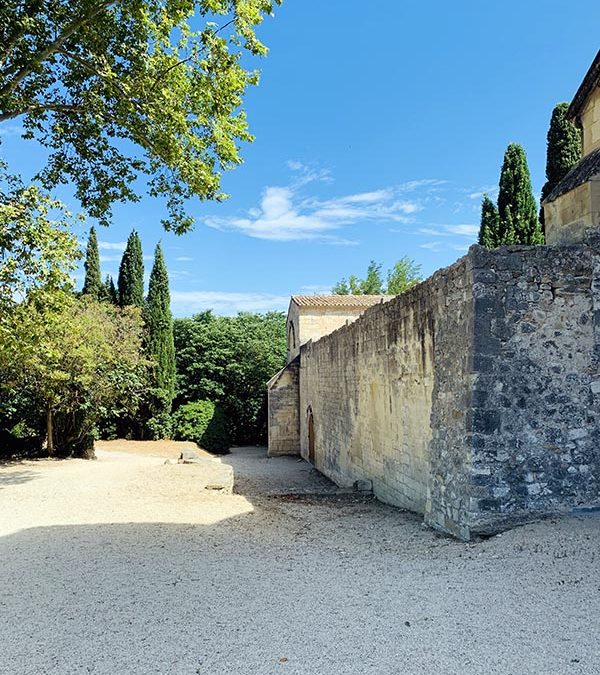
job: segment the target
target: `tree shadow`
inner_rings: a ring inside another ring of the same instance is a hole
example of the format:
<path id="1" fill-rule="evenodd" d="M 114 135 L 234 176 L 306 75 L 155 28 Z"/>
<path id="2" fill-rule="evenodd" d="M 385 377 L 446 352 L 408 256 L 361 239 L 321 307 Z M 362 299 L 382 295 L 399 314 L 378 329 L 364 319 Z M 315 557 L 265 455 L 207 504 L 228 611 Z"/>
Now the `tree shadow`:
<path id="1" fill-rule="evenodd" d="M 26 470 L 5 473 L 1 471 L 2 465 L 0 465 L 0 489 L 8 486 L 21 485 L 36 479 L 40 478 L 40 474 L 34 471 Z"/>

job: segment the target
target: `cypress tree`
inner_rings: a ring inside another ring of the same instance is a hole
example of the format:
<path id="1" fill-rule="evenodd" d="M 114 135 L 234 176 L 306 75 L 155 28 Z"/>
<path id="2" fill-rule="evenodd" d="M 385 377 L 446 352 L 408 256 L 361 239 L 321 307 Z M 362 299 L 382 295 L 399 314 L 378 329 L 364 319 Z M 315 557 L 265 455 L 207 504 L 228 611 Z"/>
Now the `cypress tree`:
<path id="1" fill-rule="evenodd" d="M 106 302 L 115 305 L 119 305 L 117 291 L 112 276 L 107 275 L 104 283 L 101 288 L 99 299 L 104 302 Z"/>
<path id="2" fill-rule="evenodd" d="M 100 262 L 98 244 L 95 228 L 92 226 L 89 234 L 84 265 L 85 272 L 85 276 L 82 294 L 93 296 L 96 300 L 100 298 L 102 286 L 100 268 Z"/>
<path id="3" fill-rule="evenodd" d="M 498 210 L 496 206 L 487 194 L 483 196 L 481 211 L 481 218 L 478 242 L 481 245 L 489 249 L 495 248 L 498 244 L 499 230 L 499 217 Z"/>
<path id="4" fill-rule="evenodd" d="M 582 142 L 580 130 L 567 118 L 569 104 L 564 102 L 556 105 L 552 113 L 547 139 L 546 182 L 542 189 L 541 199 L 542 203 L 573 166 L 582 158 Z M 543 220 L 543 208 L 540 216 Z"/>
<path id="5" fill-rule="evenodd" d="M 154 262 L 150 277 L 148 294 L 145 312 L 145 319 L 147 334 L 147 345 L 149 357 L 155 362 L 155 378 L 156 386 L 168 392 L 171 400 L 174 396 L 175 388 L 175 355 L 173 331 L 173 321 L 170 306 L 170 297 L 168 273 L 160 244 L 157 244 L 155 252 Z"/>
<path id="6" fill-rule="evenodd" d="M 120 264 L 118 282 L 118 289 L 119 303 L 121 307 L 131 305 L 144 308 L 144 270 L 142 248 L 141 241 L 137 233 L 134 229 L 130 235 Z"/>
<path id="7" fill-rule="evenodd" d="M 140 416 L 144 419 L 144 435 L 156 439 L 168 436 L 170 429 L 170 414 L 175 392 L 175 382 L 176 374 L 173 323 L 171 311 L 168 273 L 160 244 L 158 244 L 155 251 L 154 262 L 149 281 L 149 290 L 144 313 L 146 328 L 146 351 L 152 363 L 150 374 L 151 389 L 147 392 L 145 407 Z"/>
<path id="8" fill-rule="evenodd" d="M 538 216 L 537 207 L 531 184 L 530 174 L 524 149 L 519 144 L 510 144 L 505 153 L 500 179 L 498 201 L 499 227 L 499 235 L 497 245 L 506 244 L 544 244 L 544 238 Z"/>

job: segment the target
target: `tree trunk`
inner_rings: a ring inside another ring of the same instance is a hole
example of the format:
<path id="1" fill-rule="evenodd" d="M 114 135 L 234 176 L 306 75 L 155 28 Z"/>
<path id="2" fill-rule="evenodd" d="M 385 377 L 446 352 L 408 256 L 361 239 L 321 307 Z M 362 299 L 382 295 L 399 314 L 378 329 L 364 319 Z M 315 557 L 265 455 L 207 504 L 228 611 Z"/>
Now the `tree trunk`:
<path id="1" fill-rule="evenodd" d="M 47 425 L 47 451 L 49 456 L 53 456 L 55 451 L 54 445 L 53 434 L 53 418 L 52 407 L 48 404 L 47 411 L 47 415 L 46 419 Z"/>

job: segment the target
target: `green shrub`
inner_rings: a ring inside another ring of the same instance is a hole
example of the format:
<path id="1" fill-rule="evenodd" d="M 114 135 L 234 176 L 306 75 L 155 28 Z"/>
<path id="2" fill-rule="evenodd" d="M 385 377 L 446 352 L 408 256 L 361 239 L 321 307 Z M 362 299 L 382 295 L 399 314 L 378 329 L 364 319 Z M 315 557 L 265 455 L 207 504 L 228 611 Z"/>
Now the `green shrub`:
<path id="1" fill-rule="evenodd" d="M 230 440 L 225 417 L 220 407 L 209 401 L 205 400 L 185 404 L 179 407 L 173 415 L 173 436 L 175 440 L 185 440 L 194 442 L 206 450 L 214 452 L 224 453 L 228 451 L 230 446 Z"/>

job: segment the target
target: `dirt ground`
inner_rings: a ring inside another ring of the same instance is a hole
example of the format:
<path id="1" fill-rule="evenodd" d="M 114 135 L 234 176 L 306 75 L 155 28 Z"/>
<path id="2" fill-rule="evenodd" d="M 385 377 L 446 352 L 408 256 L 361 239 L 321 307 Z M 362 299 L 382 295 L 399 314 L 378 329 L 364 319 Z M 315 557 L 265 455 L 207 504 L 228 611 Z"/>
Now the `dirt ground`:
<path id="1" fill-rule="evenodd" d="M 600 518 L 557 519 L 523 527 L 477 543 L 465 544 L 423 528 L 420 518 L 360 496 L 343 494 L 305 463 L 294 458 L 267 459 L 263 449 L 241 448 L 215 461 L 235 473 L 234 495 L 206 489 L 205 465 L 165 465 L 179 447 L 114 443 L 98 445 L 98 461 L 35 461 L 0 466 L 0 674 L 136 674 L 343 675 L 600 674 Z"/>

